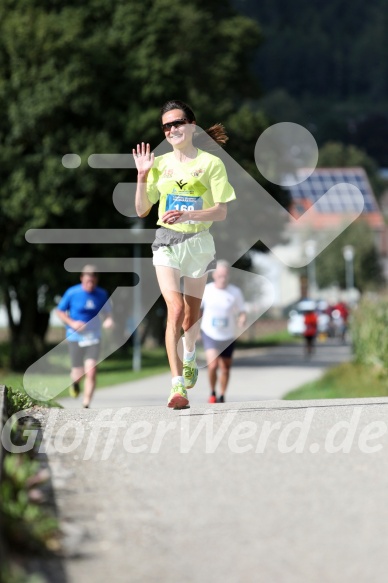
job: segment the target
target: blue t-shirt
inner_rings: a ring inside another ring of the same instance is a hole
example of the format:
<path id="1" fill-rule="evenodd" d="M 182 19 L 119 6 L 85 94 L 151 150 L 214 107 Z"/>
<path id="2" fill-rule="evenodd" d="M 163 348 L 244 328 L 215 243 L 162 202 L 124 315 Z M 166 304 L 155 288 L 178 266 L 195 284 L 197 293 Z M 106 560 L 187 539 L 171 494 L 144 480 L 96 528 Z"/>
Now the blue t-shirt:
<path id="1" fill-rule="evenodd" d="M 92 292 L 88 292 L 83 289 L 82 284 L 78 284 L 69 288 L 63 296 L 57 307 L 61 311 L 67 312 L 72 319 L 89 323 L 81 332 L 74 331 L 70 326 L 66 325 L 66 336 L 69 341 L 78 342 L 81 344 L 88 345 L 98 342 L 101 336 L 101 323 L 99 314 L 110 314 L 112 310 L 107 291 L 97 286 Z"/>

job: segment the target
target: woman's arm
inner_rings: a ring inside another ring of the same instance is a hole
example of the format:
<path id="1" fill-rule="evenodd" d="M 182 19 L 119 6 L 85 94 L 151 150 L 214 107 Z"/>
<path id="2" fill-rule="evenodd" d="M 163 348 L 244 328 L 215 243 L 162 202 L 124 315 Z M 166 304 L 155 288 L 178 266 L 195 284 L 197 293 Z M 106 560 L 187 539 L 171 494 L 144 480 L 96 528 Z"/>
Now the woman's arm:
<path id="1" fill-rule="evenodd" d="M 149 213 L 151 209 L 152 205 L 149 200 L 147 194 L 147 180 L 148 172 L 138 172 L 137 179 L 137 185 L 135 199 L 135 206 L 137 215 L 141 218 L 146 217 Z"/>
<path id="2" fill-rule="evenodd" d="M 198 221 L 202 222 L 215 221 L 224 221 L 227 215 L 227 203 L 216 203 L 215 206 L 207 209 L 199 210 L 182 211 L 176 210 L 172 210 L 165 212 L 161 219 L 165 223 L 173 224 L 176 223 L 182 223 L 188 221 Z"/>
<path id="3" fill-rule="evenodd" d="M 133 148 L 133 154 L 137 170 L 138 170 L 137 181 L 137 185 L 135 199 L 135 206 L 137 215 L 142 218 L 146 217 L 150 212 L 152 205 L 147 195 L 147 178 L 154 162 L 154 154 L 150 152 L 150 145 L 143 142 L 140 146 L 138 143 L 136 150 Z"/>

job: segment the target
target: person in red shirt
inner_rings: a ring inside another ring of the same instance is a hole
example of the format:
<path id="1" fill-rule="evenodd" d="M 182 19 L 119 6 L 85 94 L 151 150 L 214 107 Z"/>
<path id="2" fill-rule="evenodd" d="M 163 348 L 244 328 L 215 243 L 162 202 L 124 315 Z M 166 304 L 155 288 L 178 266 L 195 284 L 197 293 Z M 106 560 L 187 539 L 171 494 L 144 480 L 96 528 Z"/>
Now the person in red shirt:
<path id="1" fill-rule="evenodd" d="M 305 326 L 304 333 L 306 353 L 307 357 L 313 353 L 314 347 L 315 339 L 317 335 L 318 323 L 318 318 L 316 313 L 312 310 L 305 311 L 304 320 L 304 324 Z"/>
<path id="2" fill-rule="evenodd" d="M 349 311 L 345 303 L 340 301 L 333 308 L 331 314 L 334 326 L 334 332 L 335 336 L 340 338 L 344 342 L 346 337 L 347 323 L 349 315 Z"/>

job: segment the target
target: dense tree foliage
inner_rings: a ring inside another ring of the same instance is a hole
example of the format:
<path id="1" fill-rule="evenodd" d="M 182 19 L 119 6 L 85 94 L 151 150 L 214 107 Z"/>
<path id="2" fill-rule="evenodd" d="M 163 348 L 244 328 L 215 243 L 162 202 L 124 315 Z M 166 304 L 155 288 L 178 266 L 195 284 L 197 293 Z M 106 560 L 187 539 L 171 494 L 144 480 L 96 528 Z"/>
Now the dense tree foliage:
<path id="1" fill-rule="evenodd" d="M 142 0 L 118 0 L 113 3 L 103 0 L 1 0 L 0 5 L 0 175 L 0 289 L 7 307 L 14 298 L 21 309 L 21 322 L 11 321 L 13 367 L 22 369 L 40 353 L 53 299 L 77 279 L 64 271 L 63 262 L 68 257 L 131 256 L 133 250 L 129 246 L 105 245 L 28 245 L 24 233 L 31 228 L 128 228 L 135 220 L 119 214 L 112 204 L 113 189 L 119 181 L 132 182 L 135 177 L 133 170 L 96 170 L 87 166 L 88 155 L 98 152 L 129 152 L 139 140 L 149 141 L 154 149 L 162 140 L 158 119 L 161 103 L 174 97 L 191 103 L 202 128 L 221 120 L 231 135 L 226 151 L 283 204 L 287 205 L 287 194 L 264 182 L 256 167 L 253 154 L 257 138 L 271 121 L 297 121 L 310 129 L 321 145 L 330 139 L 354 144 L 388 166 L 386 143 L 388 120 L 386 113 L 388 73 L 385 0 L 372 0 L 366 4 L 356 0 L 350 10 L 343 0 L 332 0 L 328 5 L 304 0 L 291 4 L 285 0 L 231 0 L 231 4 L 208 0 Z M 61 165 L 61 157 L 71 151 L 81 156 L 82 165 L 70 170 Z M 131 285 L 130 277 L 112 274 L 102 282 L 112 291 L 118 285 Z M 243 238 L 247 217 L 241 216 L 238 229 Z M 145 221 L 145 226 L 155 226 L 155 211 Z M 333 145 L 320 154 L 332 159 Z M 259 220 L 266 221 L 265 208 Z M 345 154 L 353 160 L 354 151 Z"/>
<path id="2" fill-rule="evenodd" d="M 388 133 L 388 45 L 386 41 L 388 34 L 388 8 L 386 0 L 355 0 L 351 5 L 345 0 L 331 0 L 325 3 L 314 0 L 300 0 L 291 3 L 287 0 L 232 0 L 238 10 L 259 22 L 263 32 L 264 42 L 256 53 L 254 69 L 260 80 L 265 97 L 264 103 L 276 118 L 302 123 L 314 133 L 320 144 L 330 139 L 354 144 L 364 149 L 382 165 L 388 167 L 388 151 L 386 147 L 386 137 Z"/>
<path id="3" fill-rule="evenodd" d="M 256 57 L 256 66 L 266 90 L 283 87 L 292 95 L 321 95 L 327 98 L 332 97 L 342 101 L 357 95 L 376 100 L 386 100 L 388 89 L 388 48 L 386 42 L 388 17 L 386 0 L 372 0 L 368 3 L 361 0 L 353 0 L 351 10 L 346 0 L 333 0 L 323 3 L 318 0 L 299 0 L 293 4 L 285 0 L 234 0 L 234 5 L 259 22 L 263 29 L 265 40 Z"/>
<path id="4" fill-rule="evenodd" d="M 22 310 L 20 323 L 11 321 L 12 341 L 12 366 L 22 369 L 38 355 L 47 324 L 48 310 L 53 307 L 53 298 L 77 279 L 63 270 L 63 262 L 68 256 L 131 256 L 131 249 L 111 246 L 44 245 L 34 246 L 25 243 L 25 232 L 31 228 L 109 228 L 130 226 L 132 220 L 119 214 L 112 205 L 112 192 L 118 181 L 132 181 L 134 171 L 94 170 L 87 166 L 88 155 L 97 152 L 129 152 L 139 140 L 150 141 L 155 148 L 163 138 L 158 122 L 159 108 L 166 99 L 179 98 L 191 104 L 202 127 L 220 121 L 231 122 L 232 137 L 230 153 L 249 166 L 252 162 L 254 145 L 265 124 L 263 117 L 244 108 L 244 101 L 258 97 L 257 84 L 249 69 L 251 55 L 260 42 L 260 30 L 256 23 L 214 0 L 189 0 L 184 3 L 173 0 L 118 0 L 112 4 L 105 0 L 87 0 L 82 3 L 70 0 L 3 0 L 0 4 L 0 132 L 0 201 L 1 287 L 7 306 L 14 297 Z M 61 165 L 61 157 L 71 151 L 82 158 L 81 167 L 69 170 Z M 244 151 L 240 150 L 238 140 L 248 122 L 250 134 L 244 136 Z M 120 280 L 111 276 L 109 285 L 114 287 Z M 147 225 L 156 223 L 154 214 Z"/>

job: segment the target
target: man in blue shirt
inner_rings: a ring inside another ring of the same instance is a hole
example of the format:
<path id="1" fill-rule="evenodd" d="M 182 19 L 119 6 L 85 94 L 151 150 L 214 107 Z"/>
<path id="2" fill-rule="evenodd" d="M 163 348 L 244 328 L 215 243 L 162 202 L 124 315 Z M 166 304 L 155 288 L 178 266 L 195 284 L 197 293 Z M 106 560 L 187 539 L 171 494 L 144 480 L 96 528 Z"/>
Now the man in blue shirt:
<path id="1" fill-rule="evenodd" d="M 79 381 L 85 375 L 83 406 L 88 409 L 96 384 L 97 363 L 100 349 L 101 333 L 101 315 L 103 319 L 103 328 L 109 328 L 113 326 L 113 321 L 111 315 L 112 310 L 107 291 L 97 286 L 98 277 L 96 267 L 92 265 L 86 265 L 83 269 L 80 277 L 81 283 L 71 287 L 66 291 L 57 307 L 57 315 L 66 325 L 66 337 L 68 341 L 71 361 L 71 378 L 73 383 L 70 389 L 70 396 L 78 397 L 80 391 Z"/>

